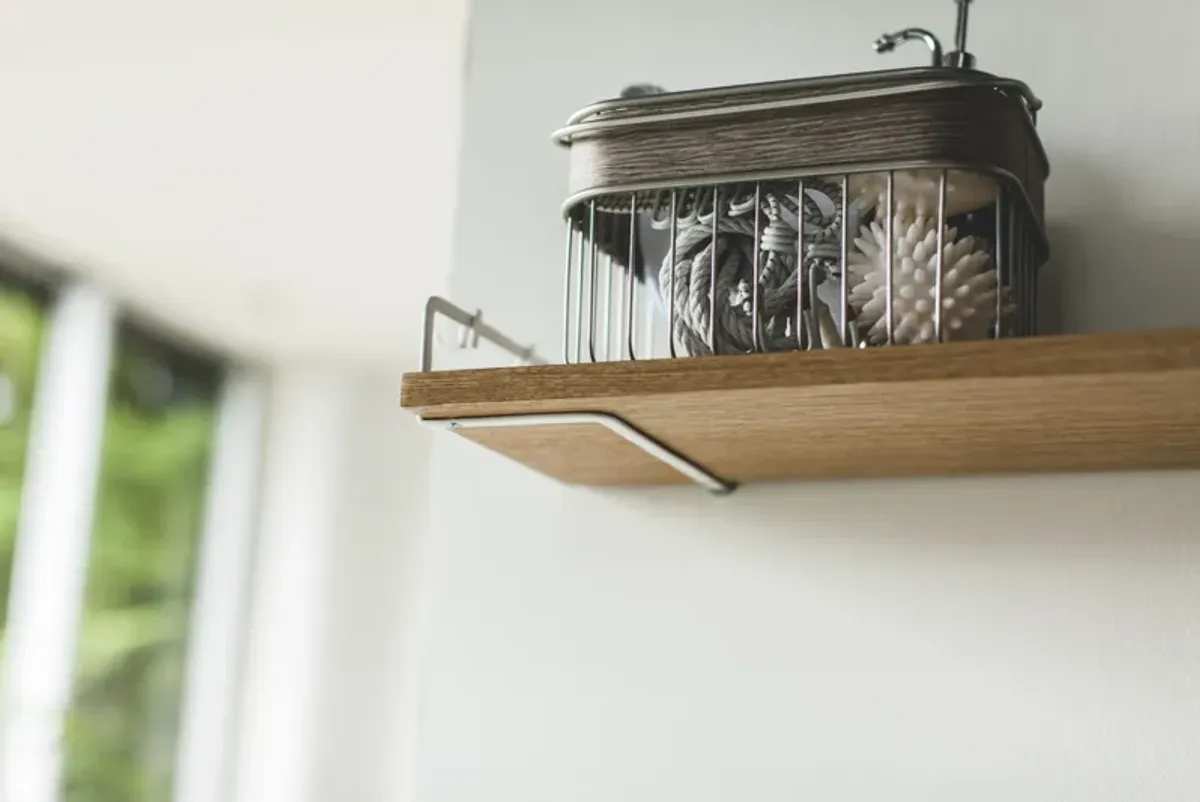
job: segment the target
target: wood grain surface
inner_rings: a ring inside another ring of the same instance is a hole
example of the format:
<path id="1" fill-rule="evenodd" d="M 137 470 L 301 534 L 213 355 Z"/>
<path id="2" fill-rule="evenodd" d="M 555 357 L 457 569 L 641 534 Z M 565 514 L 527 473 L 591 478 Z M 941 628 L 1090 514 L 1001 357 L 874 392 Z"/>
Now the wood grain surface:
<path id="1" fill-rule="evenodd" d="M 635 445 L 601 425 L 572 424 L 518 428 L 508 427 L 459 429 L 458 434 L 535 470 L 570 484 L 606 486 L 685 484 L 691 481 L 665 463 L 648 456 Z"/>
<path id="2" fill-rule="evenodd" d="M 1185 331 L 1077 336 L 890 348 L 408 374 L 403 379 L 401 405 L 428 420 L 548 412 L 607 412 L 617 415 L 721 477 L 738 482 L 802 479 L 1047 472 L 1082 472 L 1200 467 L 1200 331 Z M 681 481 L 646 455 L 598 426 L 464 430 L 472 439 L 564 481 L 586 484 L 654 485 Z"/>

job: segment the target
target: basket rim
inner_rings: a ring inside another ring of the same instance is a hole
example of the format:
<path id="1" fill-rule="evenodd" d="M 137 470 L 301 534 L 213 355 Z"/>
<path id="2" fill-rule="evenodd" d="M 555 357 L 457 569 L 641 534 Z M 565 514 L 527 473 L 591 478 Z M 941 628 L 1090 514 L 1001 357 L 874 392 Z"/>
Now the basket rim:
<path id="1" fill-rule="evenodd" d="M 928 67 L 856 73 L 668 93 L 634 98 L 607 100 L 588 106 L 572 115 L 567 125 L 553 133 L 552 140 L 558 145 L 570 149 L 576 140 L 598 136 L 614 131 L 711 119 L 759 112 L 823 106 L 832 104 L 969 88 L 991 89 L 1020 101 L 1022 119 L 1046 174 L 1050 173 L 1049 158 L 1037 130 L 1036 113 L 1043 106 L 1025 83 L 974 70 L 943 67 Z M 688 103 L 713 102 L 739 98 L 744 101 L 688 108 Z M 839 89 L 818 95 L 795 95 L 800 91 L 818 89 Z"/>
<path id="2" fill-rule="evenodd" d="M 939 89 L 983 86 L 1015 92 L 1024 102 L 1029 112 L 1035 114 L 1042 109 L 1043 103 L 1025 82 L 977 70 L 949 67 L 921 67 L 857 72 L 669 92 L 632 98 L 611 98 L 588 105 L 571 115 L 564 126 L 552 134 L 553 141 L 568 146 L 582 125 L 599 123 L 602 116 L 607 123 L 617 121 L 651 123 L 678 119 L 670 112 L 653 113 L 661 106 L 729 99 L 752 95 L 779 95 L 816 89 L 845 90 L 815 97 L 791 99 L 795 105 L 809 105 L 866 97 Z M 694 116 L 718 115 L 756 109 L 736 104 L 695 110 Z"/>
<path id="3" fill-rule="evenodd" d="M 1012 172 L 993 165 L 926 161 L 890 162 L 883 164 L 862 164 L 838 165 L 814 168 L 775 170 L 716 175 L 679 181 L 665 181 L 595 187 L 574 194 L 565 201 L 561 208 L 564 221 L 571 220 L 576 209 L 594 199 L 608 195 L 614 195 L 691 189 L 699 187 L 755 182 L 837 177 L 868 173 L 882 173 L 921 170 L 974 172 L 991 177 L 1015 193 L 1027 218 L 1032 224 L 1041 258 L 1048 261 L 1050 254 L 1050 243 L 1044 228 L 1044 221 L 1039 218 L 1025 186 Z"/>

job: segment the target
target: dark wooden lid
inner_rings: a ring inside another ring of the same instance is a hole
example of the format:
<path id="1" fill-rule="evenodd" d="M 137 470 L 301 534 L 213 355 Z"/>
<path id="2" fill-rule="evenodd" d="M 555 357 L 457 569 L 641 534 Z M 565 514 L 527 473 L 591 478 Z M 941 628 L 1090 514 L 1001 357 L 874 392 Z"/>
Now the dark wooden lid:
<path id="1" fill-rule="evenodd" d="M 580 110 L 554 138 L 571 150 L 570 209 L 583 200 L 607 194 L 753 180 L 897 169 L 942 168 L 974 170 L 1000 178 L 1021 191 L 1039 225 L 1042 219 L 1042 197 L 1049 164 L 1034 123 L 1041 103 L 1024 83 L 976 71 L 953 68 L 924 68 L 871 72 L 690 91 L 604 101 Z"/>
<path id="2" fill-rule="evenodd" d="M 744 113 L 760 105 L 811 105 L 848 100 L 861 93 L 886 95 L 916 93 L 948 88 L 986 86 L 1019 98 L 1033 122 L 1043 105 L 1026 83 L 975 70 L 941 67 L 929 67 L 854 73 L 635 96 L 604 100 L 585 107 L 571 116 L 566 126 L 552 134 L 557 143 L 568 146 L 577 138 L 616 128 L 707 117 L 706 111 L 714 115 Z"/>

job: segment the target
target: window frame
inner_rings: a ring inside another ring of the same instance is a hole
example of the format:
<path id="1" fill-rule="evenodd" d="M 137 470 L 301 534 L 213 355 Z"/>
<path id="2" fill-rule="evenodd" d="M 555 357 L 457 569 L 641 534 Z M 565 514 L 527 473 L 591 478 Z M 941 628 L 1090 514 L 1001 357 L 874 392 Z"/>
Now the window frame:
<path id="1" fill-rule="evenodd" d="M 32 262 L 0 242 L 0 263 L 11 267 L 4 278 L 48 301 L 15 547 L 5 654 L 0 674 L 0 799 L 28 802 L 58 802 L 63 780 L 65 723 L 73 700 L 76 654 L 84 605 L 90 548 L 94 532 L 110 377 L 119 322 L 129 320 L 167 344 L 211 351 L 124 306 L 107 291 L 89 281 L 33 266 Z M 223 357 L 226 366 L 215 412 L 216 422 L 194 575 L 173 789 L 175 802 L 213 802 L 225 798 L 232 782 L 234 754 L 231 722 L 238 720 L 238 689 L 243 668 L 268 388 L 267 371 L 260 365 Z"/>

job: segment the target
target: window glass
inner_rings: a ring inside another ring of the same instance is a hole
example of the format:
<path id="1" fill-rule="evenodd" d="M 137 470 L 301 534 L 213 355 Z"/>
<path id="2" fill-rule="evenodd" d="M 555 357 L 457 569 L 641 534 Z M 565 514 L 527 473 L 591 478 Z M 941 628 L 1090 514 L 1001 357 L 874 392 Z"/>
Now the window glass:
<path id="1" fill-rule="evenodd" d="M 218 362 L 159 340 L 133 326 L 124 326 L 117 339 L 104 442 L 101 477 L 75 671 L 74 698 L 67 722 L 64 798 L 69 802 L 161 802 L 170 798 L 184 678 L 184 665 L 193 582 L 221 371 Z"/>

